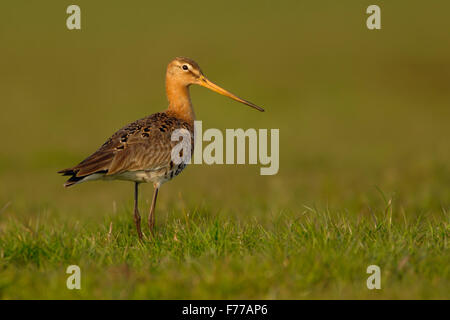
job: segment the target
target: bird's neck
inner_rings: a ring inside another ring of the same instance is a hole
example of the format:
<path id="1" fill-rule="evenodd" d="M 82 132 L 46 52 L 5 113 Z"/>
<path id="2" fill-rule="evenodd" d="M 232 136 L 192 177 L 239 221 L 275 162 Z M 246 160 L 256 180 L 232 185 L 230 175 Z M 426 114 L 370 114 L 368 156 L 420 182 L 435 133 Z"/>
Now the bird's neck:
<path id="1" fill-rule="evenodd" d="M 169 102 L 169 106 L 167 112 L 171 115 L 183 120 L 192 124 L 195 119 L 195 116 L 191 101 L 190 96 L 189 88 L 187 86 L 169 81 L 166 81 L 166 89 L 167 97 Z"/>

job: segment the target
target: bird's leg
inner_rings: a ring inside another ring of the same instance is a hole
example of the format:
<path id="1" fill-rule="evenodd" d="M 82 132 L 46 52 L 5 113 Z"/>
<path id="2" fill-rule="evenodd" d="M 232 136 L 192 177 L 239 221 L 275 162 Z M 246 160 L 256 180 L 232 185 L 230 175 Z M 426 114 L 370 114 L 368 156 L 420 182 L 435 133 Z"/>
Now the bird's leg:
<path id="1" fill-rule="evenodd" d="M 135 184 L 135 188 L 134 207 L 134 219 L 136 226 L 137 231 L 139 238 L 140 241 L 144 240 L 143 239 L 143 235 L 141 229 L 141 217 L 139 213 L 138 206 L 138 191 L 139 183 L 136 182 Z"/>
<path id="2" fill-rule="evenodd" d="M 149 215 L 148 219 L 148 223 L 150 231 L 153 233 L 155 222 L 155 214 L 154 214 L 156 203 L 159 188 L 160 187 L 155 185 L 153 197 Z"/>

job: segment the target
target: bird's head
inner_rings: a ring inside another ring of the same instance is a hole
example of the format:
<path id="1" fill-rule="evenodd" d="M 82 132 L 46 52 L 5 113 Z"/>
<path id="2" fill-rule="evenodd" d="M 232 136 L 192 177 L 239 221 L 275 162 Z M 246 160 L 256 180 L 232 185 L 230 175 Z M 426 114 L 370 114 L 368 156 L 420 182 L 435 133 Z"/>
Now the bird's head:
<path id="1" fill-rule="evenodd" d="M 199 66 L 196 62 L 188 58 L 182 57 L 177 57 L 168 64 L 166 77 L 169 82 L 175 82 L 180 85 L 188 87 L 192 84 L 196 84 L 207 88 L 213 91 L 228 97 L 236 101 L 240 102 L 256 109 L 260 111 L 264 111 L 264 109 L 250 102 L 238 97 L 235 95 L 215 84 L 206 78 Z"/>

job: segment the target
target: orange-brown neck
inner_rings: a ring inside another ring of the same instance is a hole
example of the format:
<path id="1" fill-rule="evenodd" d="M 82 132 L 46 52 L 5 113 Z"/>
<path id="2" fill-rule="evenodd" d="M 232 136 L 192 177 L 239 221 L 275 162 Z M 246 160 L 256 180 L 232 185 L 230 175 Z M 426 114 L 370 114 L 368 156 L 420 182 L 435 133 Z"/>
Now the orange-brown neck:
<path id="1" fill-rule="evenodd" d="M 193 124 L 194 119 L 195 121 L 195 116 L 194 112 L 190 98 L 189 87 L 173 79 L 168 78 L 166 81 L 166 90 L 167 96 L 169 103 L 168 111 L 167 112 L 171 115 Z"/>

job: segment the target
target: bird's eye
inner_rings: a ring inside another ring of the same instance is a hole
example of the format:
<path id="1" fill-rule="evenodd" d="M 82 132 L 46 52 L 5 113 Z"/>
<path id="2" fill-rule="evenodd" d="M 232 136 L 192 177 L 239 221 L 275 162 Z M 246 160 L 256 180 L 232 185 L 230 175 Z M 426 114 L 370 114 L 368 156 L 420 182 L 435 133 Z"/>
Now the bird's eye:
<path id="1" fill-rule="evenodd" d="M 189 69 L 187 65 L 183 65 L 182 68 L 184 70 L 188 70 Z"/>

